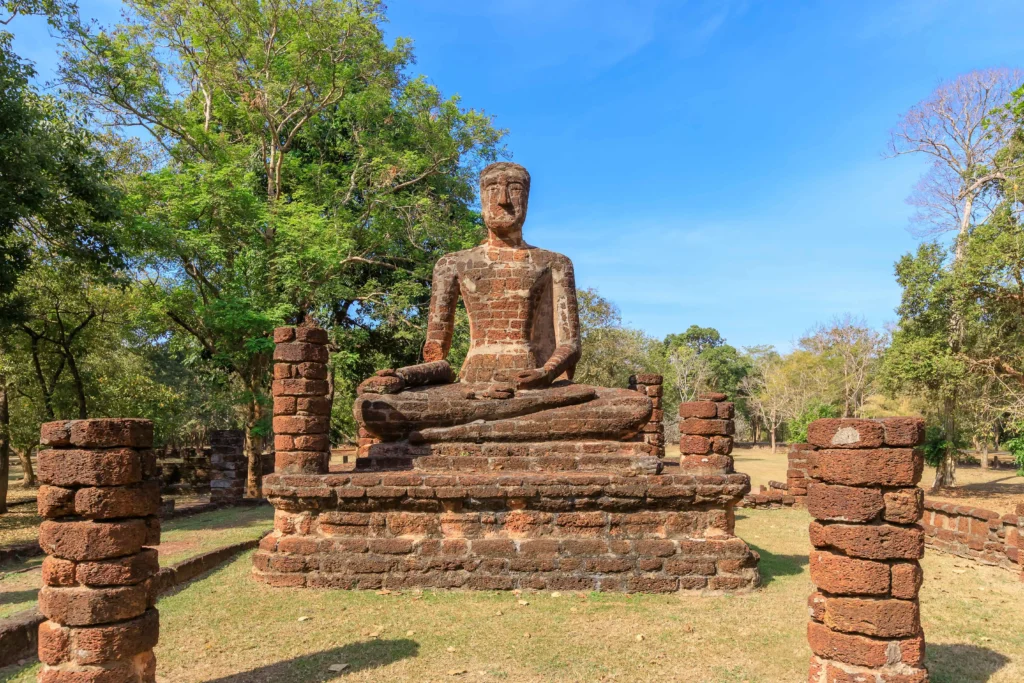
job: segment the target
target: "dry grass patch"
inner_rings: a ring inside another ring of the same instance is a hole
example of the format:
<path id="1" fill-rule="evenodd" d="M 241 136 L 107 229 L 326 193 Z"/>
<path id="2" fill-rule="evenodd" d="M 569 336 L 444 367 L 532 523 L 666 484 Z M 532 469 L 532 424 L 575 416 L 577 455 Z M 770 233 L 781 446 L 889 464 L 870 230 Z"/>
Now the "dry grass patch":
<path id="1" fill-rule="evenodd" d="M 738 532 L 761 553 L 765 585 L 752 595 L 717 597 L 580 594 L 522 594 L 483 592 L 378 593 L 267 588 L 250 580 L 251 554 L 247 554 L 161 600 L 161 640 L 157 650 L 160 678 L 169 683 L 212 681 L 216 683 L 339 681 L 630 681 L 787 682 L 805 680 L 809 652 L 805 643 L 806 597 L 812 592 L 806 568 L 808 547 L 806 512 L 791 509 L 774 511 L 741 510 L 738 515 Z M 926 577 L 922 606 L 933 683 L 1009 682 L 1024 680 L 1024 633 L 1019 630 L 1018 606 L 1024 602 L 1024 584 L 1006 570 L 973 566 L 956 558 L 930 553 L 924 562 Z M 34 675 L 32 667 L 13 674 L 13 680 L 28 683 Z"/>

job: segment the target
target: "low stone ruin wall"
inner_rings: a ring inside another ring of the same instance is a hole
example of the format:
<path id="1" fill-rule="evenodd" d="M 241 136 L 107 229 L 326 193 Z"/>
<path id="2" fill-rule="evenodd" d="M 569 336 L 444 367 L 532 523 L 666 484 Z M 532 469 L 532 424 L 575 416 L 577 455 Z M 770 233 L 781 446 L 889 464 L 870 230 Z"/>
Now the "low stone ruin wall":
<path id="1" fill-rule="evenodd" d="M 761 484 L 757 493 L 752 492 L 744 497 L 737 505 L 738 508 L 759 509 L 779 509 L 787 507 L 792 507 L 797 504 L 797 498 L 789 493 L 787 484 L 770 480 L 768 488 Z"/>
<path id="2" fill-rule="evenodd" d="M 1022 518 L 1016 514 L 1001 515 L 994 511 L 925 499 L 922 525 L 925 531 L 925 544 L 929 548 L 961 557 L 984 564 L 999 566 L 1015 571 L 1024 571 L 1024 554 L 1021 550 L 1022 538 L 1020 529 Z"/>

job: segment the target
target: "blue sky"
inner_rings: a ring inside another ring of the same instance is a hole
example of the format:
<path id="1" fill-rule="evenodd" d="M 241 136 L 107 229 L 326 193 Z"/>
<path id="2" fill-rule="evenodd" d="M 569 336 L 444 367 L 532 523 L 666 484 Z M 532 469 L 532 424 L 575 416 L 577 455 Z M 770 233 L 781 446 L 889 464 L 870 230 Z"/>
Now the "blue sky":
<path id="1" fill-rule="evenodd" d="M 447 94 L 460 94 L 465 106 L 486 110 L 509 132 L 508 148 L 534 177 L 525 236 L 532 244 L 564 253 L 574 259 L 578 287 L 594 287 L 620 307 L 625 322 L 660 337 L 695 324 L 716 327 L 735 346 L 769 343 L 785 348 L 817 322 L 850 312 L 879 327 L 894 320 L 900 293 L 891 273 L 894 261 L 918 243 L 907 229 L 911 210 L 904 201 L 927 163 L 922 158 L 883 159 L 888 132 L 903 111 L 929 94 L 939 81 L 975 68 L 1024 65 L 1024 4 L 1015 0 L 893 0 L 860 2 L 755 0 L 394 0 L 389 7 L 388 35 L 414 38 L 418 72 L 425 74 Z M 13 27 L 18 53 L 35 61 L 43 79 L 52 73 L 55 46 L 40 22 L 23 21 Z M 116 18 L 119 3 L 81 1 L 82 14 L 106 21 Z"/>

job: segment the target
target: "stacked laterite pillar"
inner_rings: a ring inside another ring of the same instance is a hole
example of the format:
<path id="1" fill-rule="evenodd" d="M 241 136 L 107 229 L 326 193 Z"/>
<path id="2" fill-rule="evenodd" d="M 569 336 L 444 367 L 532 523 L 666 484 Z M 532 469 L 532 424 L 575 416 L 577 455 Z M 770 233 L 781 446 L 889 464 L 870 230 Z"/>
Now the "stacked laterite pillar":
<path id="1" fill-rule="evenodd" d="M 924 637 L 920 622 L 918 594 L 923 576 L 918 562 L 924 551 L 924 532 L 918 523 L 923 513 L 923 492 L 916 486 L 923 471 L 923 453 L 914 447 L 923 441 L 923 421 L 915 418 L 890 418 L 882 420 L 836 419 L 816 420 L 809 427 L 811 474 L 806 503 L 811 516 L 810 535 L 814 548 L 809 557 L 811 578 L 818 590 L 809 599 L 808 639 L 812 650 L 809 678 L 810 683 L 843 683 L 857 681 L 876 683 L 925 683 L 929 673 L 923 668 Z"/>
<path id="2" fill-rule="evenodd" d="M 719 393 L 706 393 L 699 396 L 699 400 L 681 403 L 679 407 L 680 453 L 680 465 L 683 470 L 707 474 L 725 474 L 734 472 L 732 453 L 734 426 L 733 420 L 734 408 L 733 403 L 725 401 L 727 395 Z"/>
<path id="3" fill-rule="evenodd" d="M 42 683 L 121 683 L 155 681 L 155 659 L 152 650 L 158 640 L 159 626 L 153 579 L 159 569 L 157 551 L 150 547 L 160 544 L 160 523 L 156 516 L 160 501 L 155 459 L 151 450 L 153 430 L 151 421 L 135 419 L 96 419 L 46 423 L 41 428 L 41 443 L 48 448 L 39 453 L 39 512 L 45 519 L 40 528 L 39 543 L 48 556 L 43 562 L 39 609 L 48 620 L 39 626 L 39 657 L 43 664 L 37 679 Z"/>
<path id="4" fill-rule="evenodd" d="M 244 447 L 245 435 L 242 430 L 215 430 L 210 433 L 211 493 L 211 502 L 218 503 L 236 502 L 244 497 L 248 470 Z"/>
<path id="5" fill-rule="evenodd" d="M 787 491 L 795 500 L 797 504 L 802 504 L 806 501 L 807 489 L 810 479 L 810 459 L 814 449 L 812 445 L 804 443 L 797 443 L 791 445 L 788 455 L 787 484 Z"/>
<path id="6" fill-rule="evenodd" d="M 331 401 L 328 395 L 327 368 L 328 355 L 326 330 L 309 327 L 283 327 L 275 329 L 274 338 L 276 344 L 273 388 L 274 406 L 273 428 L 275 435 L 275 472 L 286 474 L 310 474 L 327 473 L 330 456 L 330 441 L 329 434 Z"/>
<path id="7" fill-rule="evenodd" d="M 662 407 L 663 379 L 661 375 L 645 373 L 631 376 L 629 380 L 629 388 L 644 394 L 651 399 L 653 406 L 652 416 L 639 435 L 637 439 L 654 447 L 656 454 L 660 459 L 665 457 L 665 445 L 663 411 Z"/>

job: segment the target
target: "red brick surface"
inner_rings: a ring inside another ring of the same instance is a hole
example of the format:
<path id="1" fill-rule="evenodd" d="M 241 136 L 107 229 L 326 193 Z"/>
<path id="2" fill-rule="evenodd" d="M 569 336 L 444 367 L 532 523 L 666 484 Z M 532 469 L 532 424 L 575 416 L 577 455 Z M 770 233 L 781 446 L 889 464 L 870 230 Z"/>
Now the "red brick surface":
<path id="1" fill-rule="evenodd" d="M 314 476 L 273 474 L 265 480 L 265 491 L 277 509 L 274 533 L 264 539 L 254 560 L 254 576 L 269 585 L 351 588 L 422 587 L 502 590 L 527 589 L 667 592 L 747 590 L 757 584 L 756 554 L 740 539 L 732 535 L 734 523 L 731 507 L 750 486 L 746 475 L 618 475 L 605 472 L 477 472 L 413 470 L 397 472 L 340 473 Z"/>
<path id="2" fill-rule="evenodd" d="M 275 329 L 274 376 L 272 391 L 274 398 L 275 472 L 317 474 L 327 472 L 330 456 L 330 442 L 329 438 L 331 403 L 328 395 L 327 368 L 328 353 L 326 345 L 329 338 L 325 330 L 309 327 Z M 399 377 L 374 377 L 381 382 L 402 383 Z"/>
<path id="3" fill-rule="evenodd" d="M 681 455 L 680 466 L 682 470 L 701 474 L 726 473 L 734 472 L 731 455 L 733 444 L 734 423 L 732 419 L 734 413 L 733 404 L 725 402 L 725 394 L 712 393 L 701 395 L 700 400 L 682 403 L 679 409 L 680 451 Z"/>
<path id="4" fill-rule="evenodd" d="M 39 594 L 39 609 L 48 620 L 39 626 L 38 649 L 43 665 L 38 675 L 38 681 L 77 683 L 81 681 L 131 683 L 155 682 L 155 659 L 152 652 L 159 636 L 158 615 L 152 607 L 155 599 L 155 577 L 160 569 L 156 551 L 145 546 L 159 544 L 159 490 L 152 451 L 152 422 L 134 419 L 101 419 L 48 423 L 41 428 L 41 440 L 51 448 L 40 453 L 40 477 L 39 512 L 46 518 L 40 526 L 39 544 L 48 555 L 42 565 L 43 587 Z"/>
<path id="5" fill-rule="evenodd" d="M 1024 575 L 1024 554 L 1021 550 L 1022 538 L 1020 527 L 1022 516 L 1014 514 L 1001 515 L 996 512 L 984 509 L 938 502 L 924 499 L 922 505 L 924 511 L 922 522 L 927 547 L 972 560 L 979 563 L 999 566 Z"/>
<path id="6" fill-rule="evenodd" d="M 808 641 L 815 656 L 810 661 L 808 682 L 926 682 L 929 676 L 923 666 L 924 639 L 917 600 L 923 575 L 917 560 L 924 554 L 925 530 L 920 524 L 923 507 L 923 494 L 916 486 L 923 467 L 923 454 L 912 446 L 919 445 L 924 424 L 916 418 L 890 418 L 881 420 L 831 419 L 812 422 L 808 429 L 809 444 L 791 448 L 787 488 L 805 487 L 807 508 L 813 517 L 809 530 L 813 550 L 809 558 L 811 577 L 818 590 L 809 600 Z"/>

